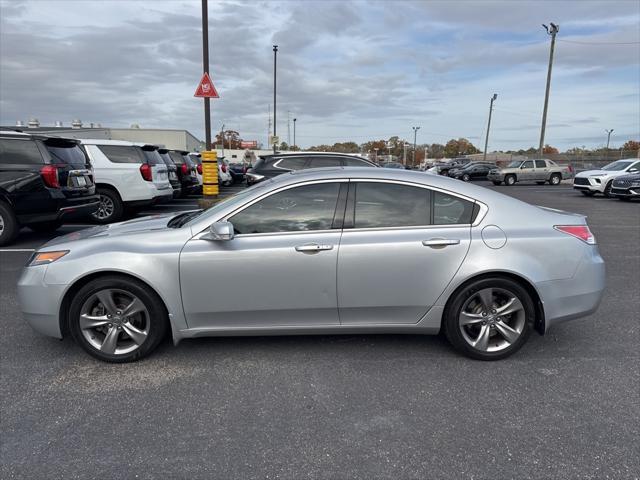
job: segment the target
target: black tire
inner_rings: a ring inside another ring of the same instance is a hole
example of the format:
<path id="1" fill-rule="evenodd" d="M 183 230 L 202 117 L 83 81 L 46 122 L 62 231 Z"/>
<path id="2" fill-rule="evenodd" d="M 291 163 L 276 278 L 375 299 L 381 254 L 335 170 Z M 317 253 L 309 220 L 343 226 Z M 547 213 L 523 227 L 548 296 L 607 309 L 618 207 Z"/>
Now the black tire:
<path id="1" fill-rule="evenodd" d="M 44 222 L 32 224 L 28 225 L 28 228 L 35 232 L 42 233 L 54 231 L 58 229 L 62 225 L 62 221 L 51 221 L 49 222 Z"/>
<path id="2" fill-rule="evenodd" d="M 493 184 L 497 186 L 500 185 L 501 185 L 502 182 L 500 181 L 492 181 Z"/>
<path id="3" fill-rule="evenodd" d="M 469 182 L 471 179 L 471 178 L 468 174 L 464 174 L 461 179 L 465 182 Z"/>
<path id="4" fill-rule="evenodd" d="M 167 332 L 168 322 L 168 316 L 162 301 L 156 293 L 142 282 L 124 276 L 110 275 L 92 280 L 82 287 L 74 296 L 71 302 L 67 320 L 69 330 L 73 338 L 87 353 L 100 360 L 113 363 L 125 363 L 139 360 L 150 354 L 164 338 Z M 83 334 L 79 323 L 82 308 L 85 302 L 95 294 L 106 289 L 117 289 L 134 295 L 143 303 L 149 314 L 149 330 L 145 340 L 133 352 L 118 354 L 109 354 L 101 351 L 89 343 Z"/>
<path id="5" fill-rule="evenodd" d="M 456 290 L 448 302 L 443 317 L 443 329 L 448 340 L 457 350 L 469 357 L 480 360 L 497 360 L 505 358 L 511 355 L 521 348 L 527 340 L 534 324 L 535 316 L 535 309 L 533 301 L 527 291 L 518 282 L 502 277 L 488 277 L 470 283 Z M 459 317 L 463 307 L 476 293 L 487 288 L 497 289 L 508 292 L 519 299 L 522 305 L 523 318 L 522 329 L 517 340 L 505 348 L 497 351 L 482 351 L 473 347 L 465 338 L 462 332 L 463 327 L 459 326 Z"/>
<path id="6" fill-rule="evenodd" d="M 11 207 L 0 201 L 0 246 L 8 245 L 14 241 L 19 231 L 19 226 Z"/>
<path id="7" fill-rule="evenodd" d="M 515 175 L 511 174 L 507 175 L 506 174 L 504 181 L 505 185 L 510 186 L 511 186 L 515 184 L 517 180 Z"/>
<path id="8" fill-rule="evenodd" d="M 604 192 L 603 192 L 605 197 L 610 198 L 612 198 L 611 192 L 613 180 L 610 180 L 605 187 Z"/>
<path id="9" fill-rule="evenodd" d="M 557 174 L 552 174 L 549 180 L 549 184 L 555 186 L 560 184 L 562 180 L 562 176 L 561 175 L 556 173 Z"/>
<path id="10" fill-rule="evenodd" d="M 593 197 L 595 194 L 596 193 L 588 190 L 581 190 L 580 192 L 585 196 L 589 197 Z"/>
<path id="11" fill-rule="evenodd" d="M 113 223 L 118 221 L 122 218 L 124 211 L 124 205 L 118 193 L 110 188 L 98 187 L 95 192 L 100 196 L 100 205 L 97 211 L 91 215 L 91 219 L 96 223 L 103 224 Z"/>

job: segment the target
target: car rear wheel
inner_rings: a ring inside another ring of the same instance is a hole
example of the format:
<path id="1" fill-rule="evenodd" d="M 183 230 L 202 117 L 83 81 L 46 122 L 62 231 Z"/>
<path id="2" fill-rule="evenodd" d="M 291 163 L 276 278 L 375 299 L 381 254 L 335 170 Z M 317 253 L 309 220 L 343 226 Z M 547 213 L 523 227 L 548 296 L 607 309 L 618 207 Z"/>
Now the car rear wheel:
<path id="1" fill-rule="evenodd" d="M 516 352 L 526 342 L 534 322 L 535 312 L 533 301 L 525 289 L 518 283 L 509 279 L 497 277 L 483 279 L 469 284 L 456 292 L 446 308 L 444 319 L 444 330 L 448 339 L 454 347 L 469 357 L 482 360 L 496 360 L 504 358 Z"/>
<path id="2" fill-rule="evenodd" d="M 111 223 L 119 221 L 123 214 L 124 207 L 119 195 L 113 190 L 106 188 L 98 188 L 97 191 L 100 201 L 98 208 L 91 216 L 96 223 L 105 224 Z"/>
<path id="3" fill-rule="evenodd" d="M 505 185 L 510 186 L 514 185 L 516 182 L 516 176 L 514 175 L 507 175 L 505 178 L 504 183 L 505 181 Z"/>
<path id="4" fill-rule="evenodd" d="M 41 233 L 53 231 L 57 229 L 62 225 L 62 221 L 51 221 L 49 222 L 44 222 L 32 224 L 28 225 L 29 229 L 35 232 Z"/>
<path id="5" fill-rule="evenodd" d="M 469 182 L 471 178 L 470 179 L 470 175 L 466 174 L 465 173 L 462 177 L 462 180 L 465 182 Z"/>
<path id="6" fill-rule="evenodd" d="M 142 283 L 127 278 L 114 276 L 101 278 L 91 281 L 79 290 L 72 300 L 69 311 L 69 328 L 74 339 L 89 354 L 103 361 L 121 363 L 139 360 L 153 351 L 164 337 L 167 329 L 167 315 L 160 298 L 150 289 Z"/>
<path id="7" fill-rule="evenodd" d="M 552 174 L 549 180 L 549 184 L 552 185 L 559 185 L 561 182 L 562 178 L 560 174 Z"/>
<path id="8" fill-rule="evenodd" d="M 584 196 L 591 197 L 595 195 L 595 192 L 594 192 L 587 190 L 581 190 L 581 192 Z"/>
<path id="9" fill-rule="evenodd" d="M 8 245 L 14 240 L 18 233 L 19 229 L 16 218 L 10 207 L 1 202 L 0 203 L 0 246 Z"/>

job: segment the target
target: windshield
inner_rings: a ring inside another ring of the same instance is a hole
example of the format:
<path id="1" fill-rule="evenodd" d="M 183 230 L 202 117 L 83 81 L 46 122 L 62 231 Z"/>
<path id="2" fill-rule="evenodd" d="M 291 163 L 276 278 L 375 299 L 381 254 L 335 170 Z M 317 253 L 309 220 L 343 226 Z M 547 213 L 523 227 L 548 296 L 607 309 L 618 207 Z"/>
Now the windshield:
<path id="1" fill-rule="evenodd" d="M 523 162 L 519 161 L 513 161 L 508 164 L 507 168 L 518 168 L 521 164 Z"/>
<path id="2" fill-rule="evenodd" d="M 179 228 L 188 223 L 204 215 L 215 215 L 223 209 L 236 204 L 241 204 L 248 196 L 261 189 L 273 182 L 273 179 L 269 179 L 253 186 L 240 191 L 239 192 L 221 200 L 211 207 L 205 210 L 201 210 L 194 212 L 190 212 L 184 213 L 172 218 L 168 223 L 168 227 L 175 228 Z"/>
<path id="3" fill-rule="evenodd" d="M 634 162 L 632 161 L 617 161 L 602 167 L 602 170 L 613 171 L 619 171 L 623 170 L 629 166 Z"/>

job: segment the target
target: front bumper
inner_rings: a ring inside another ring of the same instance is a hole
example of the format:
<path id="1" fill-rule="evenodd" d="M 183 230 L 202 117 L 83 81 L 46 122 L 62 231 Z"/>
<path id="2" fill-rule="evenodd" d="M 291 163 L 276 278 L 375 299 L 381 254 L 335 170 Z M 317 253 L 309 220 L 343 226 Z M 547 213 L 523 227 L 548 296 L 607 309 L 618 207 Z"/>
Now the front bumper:
<path id="1" fill-rule="evenodd" d="M 597 177 L 575 177 L 574 179 L 573 188 L 577 190 L 581 190 L 594 192 L 598 192 L 603 193 L 606 183 L 607 182 L 603 182 L 601 178 Z"/>
<path id="2" fill-rule="evenodd" d="M 18 300 L 22 311 L 23 317 L 32 328 L 42 334 L 57 338 L 63 338 L 59 319 L 60 301 L 63 297 L 66 285 L 47 285 L 44 280 L 48 265 L 42 265 L 33 267 L 25 267 L 22 272 L 17 285 Z"/>
<path id="3" fill-rule="evenodd" d="M 593 246 L 584 256 L 573 277 L 568 279 L 556 280 L 538 283 L 537 287 L 542 300 L 545 314 L 545 332 L 552 325 L 566 321 L 590 315 L 596 311 L 601 301 L 605 287 L 605 266 L 604 261 L 598 252 L 597 247 Z"/>
<path id="4" fill-rule="evenodd" d="M 626 188 L 617 187 L 614 185 L 611 190 L 610 193 L 612 196 L 624 198 L 640 198 L 640 187 L 636 187 Z"/>

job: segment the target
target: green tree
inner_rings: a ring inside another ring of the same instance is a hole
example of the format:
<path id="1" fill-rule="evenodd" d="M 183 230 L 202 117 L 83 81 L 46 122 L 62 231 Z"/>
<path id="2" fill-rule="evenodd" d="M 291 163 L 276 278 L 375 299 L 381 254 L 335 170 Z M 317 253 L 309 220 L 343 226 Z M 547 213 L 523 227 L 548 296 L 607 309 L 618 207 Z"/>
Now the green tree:
<path id="1" fill-rule="evenodd" d="M 471 154 L 480 153 L 480 152 L 470 141 L 465 138 L 461 138 L 457 139 L 452 139 L 448 141 L 444 148 L 444 153 L 447 158 L 453 158 L 460 155 L 467 155 Z"/>
<path id="2" fill-rule="evenodd" d="M 284 151 L 290 150 L 289 149 L 289 145 L 285 142 L 281 142 L 279 146 L 279 150 Z"/>

